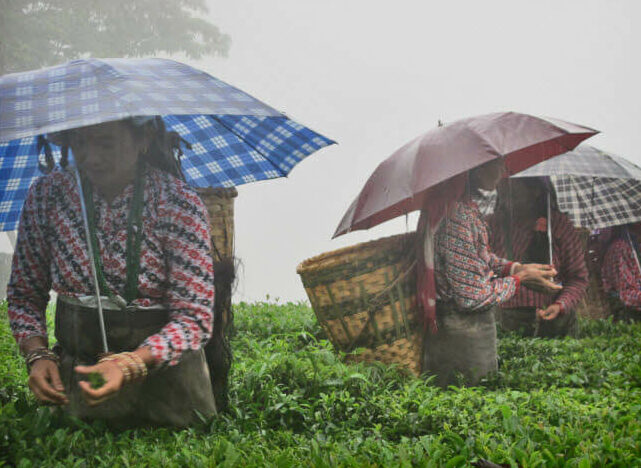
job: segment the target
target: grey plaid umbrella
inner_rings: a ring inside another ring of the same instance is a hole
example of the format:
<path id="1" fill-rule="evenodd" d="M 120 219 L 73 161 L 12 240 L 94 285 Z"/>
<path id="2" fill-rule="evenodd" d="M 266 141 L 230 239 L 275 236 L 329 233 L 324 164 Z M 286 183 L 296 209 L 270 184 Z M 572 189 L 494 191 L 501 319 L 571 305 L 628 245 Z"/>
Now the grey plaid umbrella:
<path id="1" fill-rule="evenodd" d="M 549 177 L 556 193 L 559 209 L 568 215 L 574 224 L 591 230 L 641 221 L 641 168 L 625 159 L 587 145 L 580 145 L 574 150 L 542 162 L 512 176 L 513 177 Z"/>

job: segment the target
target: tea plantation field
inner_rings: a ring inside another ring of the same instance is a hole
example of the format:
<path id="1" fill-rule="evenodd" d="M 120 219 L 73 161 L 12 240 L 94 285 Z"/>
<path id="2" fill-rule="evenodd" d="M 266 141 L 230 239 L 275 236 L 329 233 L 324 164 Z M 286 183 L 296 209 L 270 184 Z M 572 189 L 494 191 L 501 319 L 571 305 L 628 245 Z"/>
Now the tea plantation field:
<path id="1" fill-rule="evenodd" d="M 437 389 L 422 380 L 409 377 L 389 367 L 343 364 L 322 335 L 308 306 L 301 304 L 242 303 L 236 306 L 235 360 L 233 369 L 232 412 L 188 430 L 142 429 L 113 432 L 100 423 L 87 424 L 37 405 L 26 388 L 26 373 L 8 329 L 5 305 L 0 310 L 0 466 L 118 466 L 207 467 L 211 466 L 338 467 L 364 466 L 445 467 L 472 466 L 481 459 L 516 467 L 626 467 L 641 466 L 641 325 L 614 324 L 607 321 L 582 322 L 580 339 L 548 340 L 503 336 L 500 341 L 501 373 L 477 388 Z"/>

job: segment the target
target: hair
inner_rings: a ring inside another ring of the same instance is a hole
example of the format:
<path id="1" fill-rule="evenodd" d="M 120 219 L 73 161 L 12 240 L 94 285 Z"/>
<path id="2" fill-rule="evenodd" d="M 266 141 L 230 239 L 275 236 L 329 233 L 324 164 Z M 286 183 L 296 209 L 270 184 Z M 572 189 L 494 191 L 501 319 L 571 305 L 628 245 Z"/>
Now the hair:
<path id="1" fill-rule="evenodd" d="M 135 138 L 142 138 L 149 137 L 150 141 L 147 150 L 139 156 L 147 163 L 180 179 L 185 180 L 181 165 L 181 157 L 183 156 L 182 145 L 191 150 L 191 145 L 187 142 L 175 131 L 168 131 L 161 116 L 156 116 L 140 125 L 136 124 L 132 118 L 122 120 Z M 48 175 L 55 167 L 50 141 L 61 147 L 60 167 L 64 169 L 68 166 L 69 138 L 71 129 L 49 135 L 47 140 L 42 136 L 38 136 L 38 152 L 45 151 L 45 163 L 39 162 L 40 171 Z"/>
<path id="2" fill-rule="evenodd" d="M 127 119 L 131 133 L 136 137 L 144 138 L 146 132 L 150 132 L 150 143 L 146 152 L 141 155 L 145 162 L 184 181 L 185 179 L 182 169 L 180 160 L 183 154 L 181 143 L 191 150 L 191 145 L 187 142 L 175 131 L 167 131 L 163 118 L 157 115 L 154 119 L 142 125 L 135 125 L 131 119 Z"/>

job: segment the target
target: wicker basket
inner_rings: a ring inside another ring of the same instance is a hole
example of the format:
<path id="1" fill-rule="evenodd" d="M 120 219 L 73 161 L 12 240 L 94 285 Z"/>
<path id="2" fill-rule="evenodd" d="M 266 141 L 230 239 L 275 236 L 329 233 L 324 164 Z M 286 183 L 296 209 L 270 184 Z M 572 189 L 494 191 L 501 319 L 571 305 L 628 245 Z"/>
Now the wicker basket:
<path id="1" fill-rule="evenodd" d="M 236 188 L 208 188 L 197 190 L 207 209 L 210 221 L 210 232 L 212 243 L 212 255 L 214 263 L 214 276 L 215 296 L 213 333 L 211 338 L 204 348 L 214 394 L 218 410 L 225 411 L 228 407 L 229 374 L 231 367 L 232 356 L 229 339 L 233 327 L 232 292 L 232 287 L 235 276 L 234 255 L 234 201 L 237 195 Z"/>
<path id="2" fill-rule="evenodd" d="M 415 268 L 415 232 L 381 239 L 329 252 L 307 260 L 300 264 L 297 269 L 319 322 L 337 350 L 349 353 L 348 359 L 356 361 L 379 361 L 398 364 L 416 374 L 420 373 L 420 362 L 422 343 L 420 329 L 417 323 Z"/>
<path id="3" fill-rule="evenodd" d="M 234 200 L 237 196 L 237 189 L 233 188 L 210 188 L 198 189 L 198 193 L 207 208 L 210 220 L 210 228 L 212 240 L 212 253 L 215 261 L 219 261 L 225 258 L 231 258 L 234 254 Z"/>

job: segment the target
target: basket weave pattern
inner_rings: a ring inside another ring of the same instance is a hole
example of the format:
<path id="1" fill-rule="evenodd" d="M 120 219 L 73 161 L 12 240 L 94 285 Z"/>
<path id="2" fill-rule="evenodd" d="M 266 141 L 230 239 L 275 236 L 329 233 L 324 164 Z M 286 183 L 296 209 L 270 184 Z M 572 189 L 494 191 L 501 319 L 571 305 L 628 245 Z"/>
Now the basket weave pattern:
<path id="1" fill-rule="evenodd" d="M 349 353 L 348 359 L 352 361 L 376 361 L 399 364 L 416 374 L 420 372 L 421 334 L 417 319 L 414 252 L 415 233 L 409 233 L 360 244 L 320 255 L 302 262 L 297 268 L 317 318 L 337 350 Z"/>
<path id="2" fill-rule="evenodd" d="M 210 226 L 210 232 L 212 240 L 212 254 L 215 262 L 227 258 L 234 257 L 234 200 L 237 196 L 237 189 L 233 188 L 212 188 L 198 189 L 198 194 L 205 205 L 209 214 Z"/>

